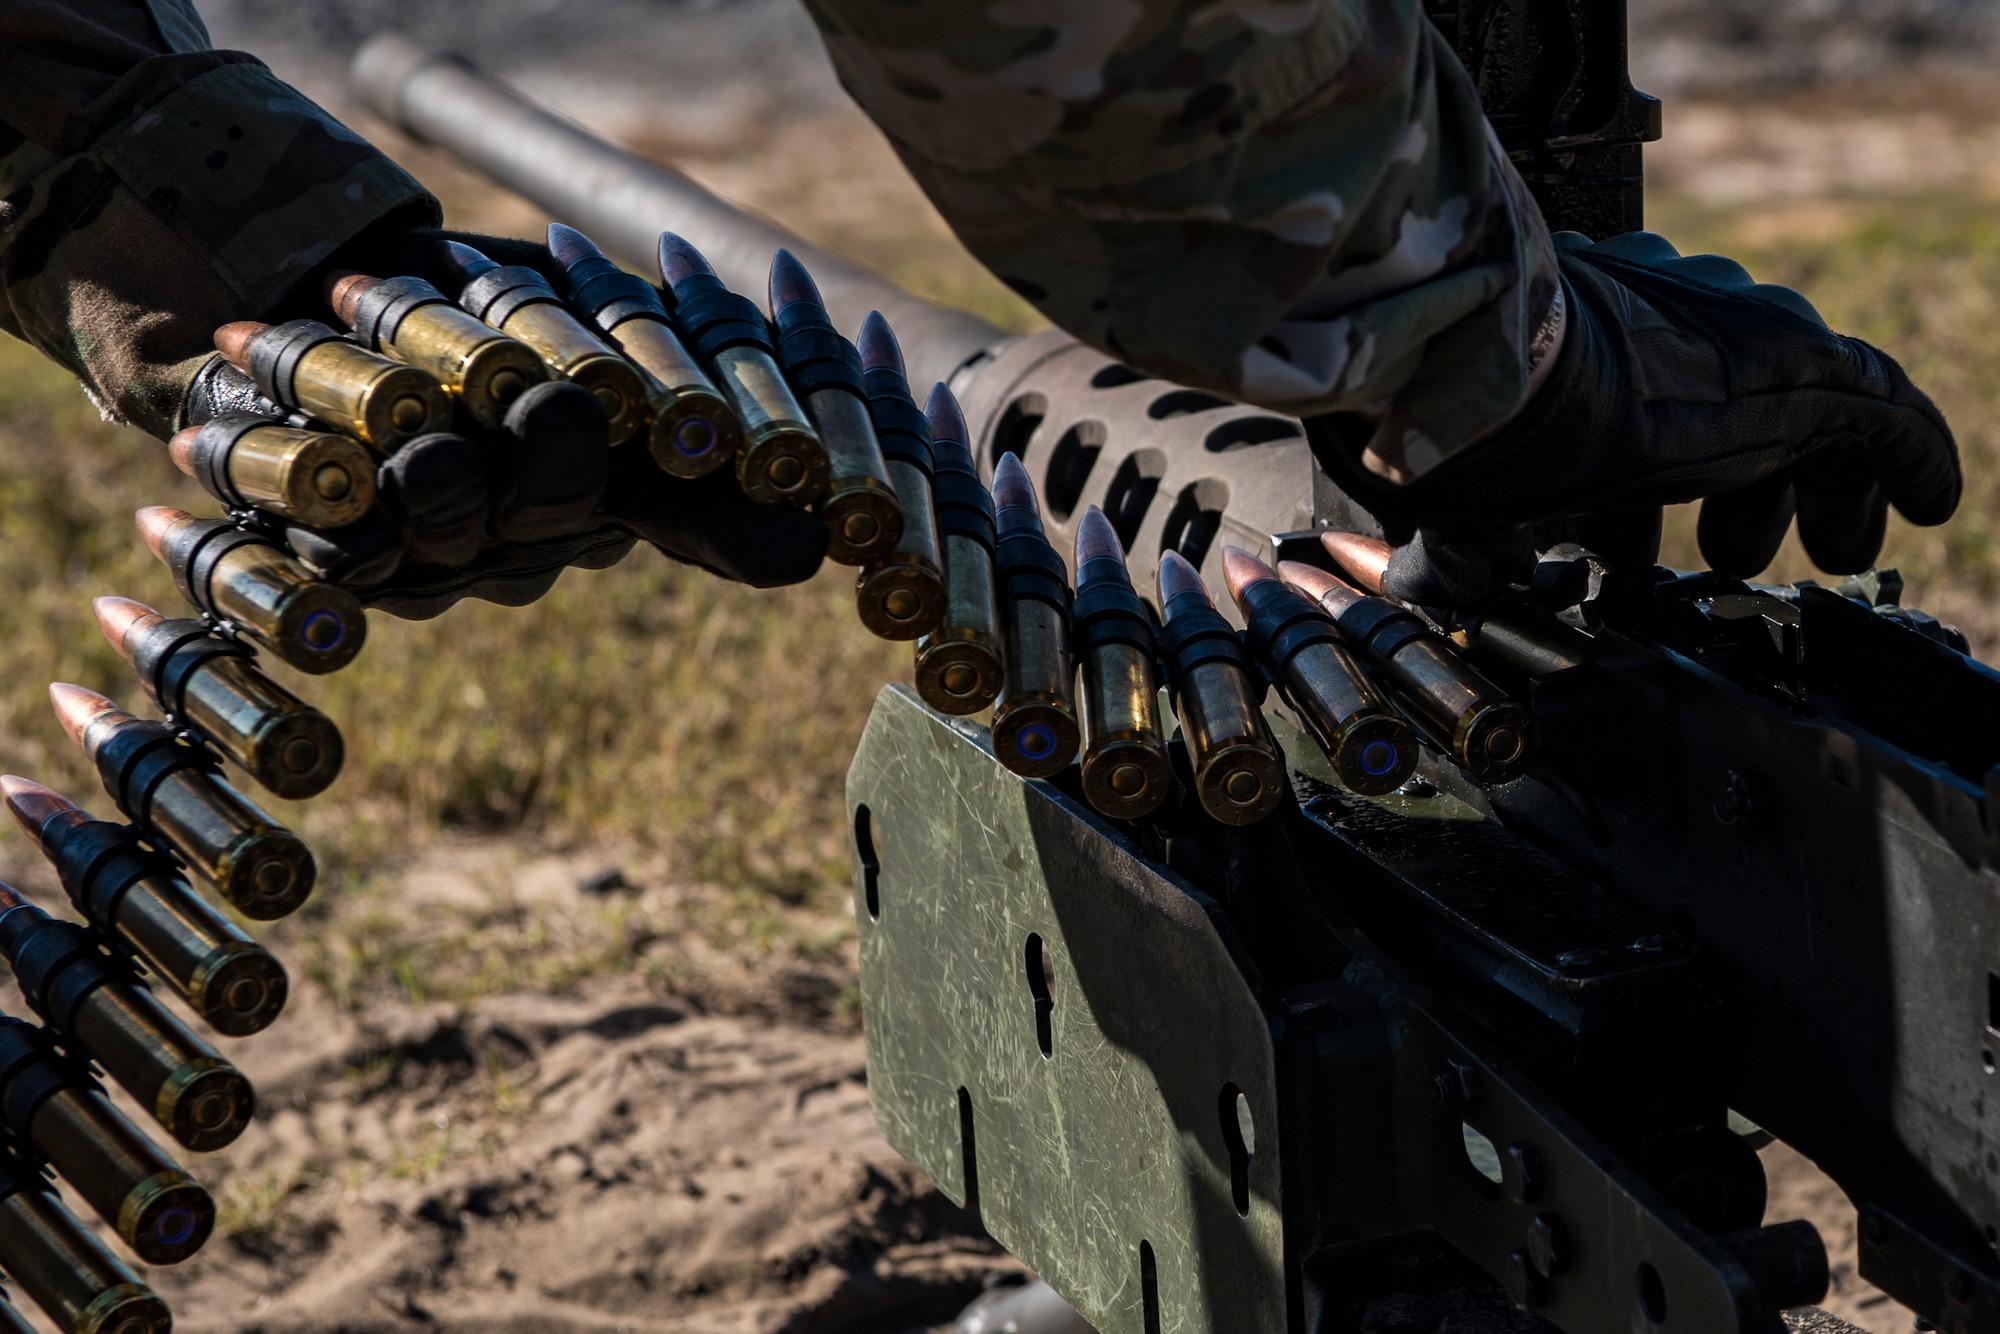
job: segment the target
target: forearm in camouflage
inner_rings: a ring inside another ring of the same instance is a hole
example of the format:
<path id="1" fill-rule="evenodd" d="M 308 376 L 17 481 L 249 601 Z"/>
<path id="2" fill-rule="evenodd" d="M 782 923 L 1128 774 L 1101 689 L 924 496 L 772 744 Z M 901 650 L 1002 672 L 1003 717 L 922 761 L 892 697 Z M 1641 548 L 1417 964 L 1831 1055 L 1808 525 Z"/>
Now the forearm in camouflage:
<path id="1" fill-rule="evenodd" d="M 1012 0 L 977 7 L 958 0 L 808 0 L 839 72 L 972 251 L 1063 328 L 1144 370 L 1293 414 L 1360 413 L 1371 424 L 1370 467 L 1394 478 L 1415 477 L 1509 419 L 1523 403 L 1536 347 L 1546 345 L 1557 286 L 1554 258 L 1538 211 L 1491 136 L 1466 73 L 1411 0 Z"/>
<path id="2" fill-rule="evenodd" d="M 155 49 L 104 88 L 102 62 L 68 61 L 59 24 L 52 29 L 47 6 L 0 2 L 0 37 L 11 17 L 33 20 L 40 40 L 6 58 L 16 94 L 0 91 L 0 325 L 74 370 L 101 409 L 163 437 L 177 428 L 185 387 L 210 354 L 212 330 L 225 322 L 268 315 L 334 248 L 391 214 L 424 224 L 438 221 L 437 203 L 411 177 L 252 58 L 237 52 L 172 51 L 145 5 L 125 4 L 137 50 Z M 84 86 L 73 107 L 63 106 L 64 79 Z M 79 6 L 101 25 L 118 5 Z M 200 32 L 190 9 L 177 37 Z M 103 29 L 76 38 L 79 48 Z M 187 6 L 158 5 L 173 15 Z"/>

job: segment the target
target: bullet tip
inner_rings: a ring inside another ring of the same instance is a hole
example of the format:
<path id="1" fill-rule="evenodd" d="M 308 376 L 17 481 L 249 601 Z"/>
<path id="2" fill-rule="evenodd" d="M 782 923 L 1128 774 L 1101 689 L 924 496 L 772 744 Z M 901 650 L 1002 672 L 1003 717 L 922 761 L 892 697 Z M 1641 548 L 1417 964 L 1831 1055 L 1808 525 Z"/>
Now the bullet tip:
<path id="1" fill-rule="evenodd" d="M 967 429 L 962 410 L 956 398 L 945 384 L 941 382 L 934 385 L 925 405 L 925 413 L 934 441 L 948 441 L 967 445 Z"/>
<path id="2" fill-rule="evenodd" d="M 240 370 L 249 371 L 249 344 L 255 337 L 272 326 L 258 321 L 238 321 L 223 325 L 215 331 L 213 338 L 214 345 L 224 358 Z"/>
<path id="3" fill-rule="evenodd" d="M 1351 577 L 1355 584 L 1371 593 L 1380 594 L 1392 550 L 1389 543 L 1381 539 L 1353 533 L 1328 530 L 1320 534 L 1321 545 L 1337 564 Z"/>
<path id="4" fill-rule="evenodd" d="M 1177 551 L 1169 550 L 1162 553 L 1157 573 L 1157 593 L 1163 610 L 1179 594 L 1190 591 L 1199 591 L 1205 600 L 1211 600 L 1206 586 L 1198 570 Z"/>
<path id="5" fill-rule="evenodd" d="M 175 433 L 167 443 L 171 461 L 184 475 L 195 476 L 194 456 L 196 444 L 202 430 L 201 426 L 189 426 Z"/>
<path id="6" fill-rule="evenodd" d="M 341 270 L 327 276 L 323 289 L 326 302 L 338 319 L 352 326 L 355 304 L 366 291 L 383 281 L 356 270 Z"/>
<path id="7" fill-rule="evenodd" d="M 1278 574 L 1283 581 L 1311 600 L 1322 603 L 1331 595 L 1343 606 L 1359 598 L 1360 594 L 1335 576 L 1317 567 L 1300 562 L 1287 561 L 1279 563 Z"/>
<path id="8" fill-rule="evenodd" d="M 769 304 L 774 317 L 785 308 L 795 303 L 804 302 L 823 307 L 823 298 L 806 267 L 788 250 L 781 248 L 774 255 L 769 275 Z"/>
<path id="9" fill-rule="evenodd" d="M 862 323 L 857 342 L 864 370 L 884 369 L 904 373 L 905 367 L 899 344 L 886 318 L 878 311 L 871 311 Z"/>
<path id="10" fill-rule="evenodd" d="M 92 721 L 108 712 L 120 711 L 115 703 L 106 696 L 76 685 L 65 683 L 52 683 L 49 687 L 50 701 L 59 721 L 70 738 L 79 745 L 84 745 L 86 733 Z"/>
<path id="11" fill-rule="evenodd" d="M 165 546 L 169 534 L 183 522 L 191 520 L 193 516 L 184 511 L 168 506 L 151 506 L 142 508 L 135 512 L 135 522 L 144 543 L 156 558 L 166 561 Z"/>
<path id="12" fill-rule="evenodd" d="M 556 262 L 567 268 L 584 259 L 603 257 L 602 251 L 586 236 L 576 229 L 558 222 L 551 222 L 547 227 L 546 244 Z"/>
<path id="13" fill-rule="evenodd" d="M 1088 561 L 1111 556 L 1123 563 L 1125 557 L 1123 547 L 1114 528 L 1098 506 L 1090 504 L 1079 518 L 1076 535 L 1075 552 L 1079 573 Z"/>
<path id="14" fill-rule="evenodd" d="M 100 631 L 111 645 L 130 660 L 126 645 L 133 629 L 149 626 L 165 619 L 159 612 L 137 601 L 119 596 L 102 596 L 93 600 L 92 607 Z"/>
<path id="15" fill-rule="evenodd" d="M 1018 456 L 1010 450 L 1001 457 L 996 467 L 992 489 L 996 509 L 1024 508 L 1039 514 L 1038 503 L 1033 483 Z"/>
<path id="16" fill-rule="evenodd" d="M 663 232 L 659 238 L 657 258 L 663 281 L 670 288 L 685 278 L 699 274 L 714 275 L 714 270 L 702 254 L 688 241 L 673 232 Z"/>
<path id="17" fill-rule="evenodd" d="M 63 811 L 79 809 L 75 803 L 41 783 L 15 775 L 0 775 L 0 794 L 10 813 L 23 830 L 31 836 L 36 836 L 51 817 Z"/>
<path id="18" fill-rule="evenodd" d="M 1276 574 L 1270 566 L 1249 551 L 1233 546 L 1224 546 L 1223 565 L 1226 584 L 1231 597 L 1240 603 L 1246 591 L 1254 584 L 1277 578 Z"/>

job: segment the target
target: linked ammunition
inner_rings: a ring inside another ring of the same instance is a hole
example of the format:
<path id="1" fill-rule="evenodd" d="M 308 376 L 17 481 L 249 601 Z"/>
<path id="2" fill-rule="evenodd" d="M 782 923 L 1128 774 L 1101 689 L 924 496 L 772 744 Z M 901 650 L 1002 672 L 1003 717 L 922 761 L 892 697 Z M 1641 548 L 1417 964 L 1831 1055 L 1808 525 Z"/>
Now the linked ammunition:
<path id="1" fill-rule="evenodd" d="M 258 671 L 248 647 L 213 633 L 206 623 L 193 619 L 169 619 L 142 604 L 124 598 L 100 597 L 92 604 L 101 633 L 135 670 L 145 691 L 166 714 L 193 727 L 276 796 L 299 801 L 321 793 L 336 779 L 345 756 L 341 735 L 331 720 Z"/>
<path id="2" fill-rule="evenodd" d="M 375 499 L 375 464 L 365 448 L 347 435 L 293 428 L 247 413 L 229 412 L 178 432 L 169 443 L 171 459 L 182 472 L 196 479 L 211 496 L 234 508 L 254 507 L 315 529 L 340 529 L 361 520 Z"/>
<path id="3" fill-rule="evenodd" d="M 0 1255 L 10 1275 L 60 1329 L 71 1334 L 169 1334 L 172 1316 L 162 1300 L 85 1228 L 61 1202 L 39 1172 L 12 1152 L 0 1152 Z M 9 1331 L 28 1328 L 17 1312 L 9 1311 L 12 1324 L 0 1325 Z"/>
<path id="4" fill-rule="evenodd" d="M 417 436 L 449 427 L 453 401 L 436 376 L 423 368 L 395 361 L 366 349 L 317 320 L 301 319 L 274 326 L 255 322 L 230 323 L 216 331 L 214 342 L 226 360 L 251 376 L 264 396 L 287 411 L 299 412 L 362 441 L 385 456 Z"/>
<path id="5" fill-rule="evenodd" d="M 1197 570 L 1176 551 L 1162 554 L 1157 577 L 1163 624 L 1159 635 L 1196 795 L 1206 812 L 1225 825 L 1249 825 L 1269 815 L 1280 801 L 1287 781 L 1283 760 L 1261 712 L 1262 686 L 1236 632 L 1218 612 Z"/>
<path id="6" fill-rule="evenodd" d="M 616 446 L 647 426 L 649 408 L 647 387 L 639 371 L 572 314 L 545 278 L 531 267 L 499 264 L 472 247 L 453 240 L 441 243 L 442 261 L 457 285 L 459 305 L 474 316 L 534 349 L 551 371 L 589 390 L 603 407 L 609 421 L 609 443 Z"/>
<path id="7" fill-rule="evenodd" d="M 0 1122 L 27 1153 L 48 1163 L 147 1264 L 173 1264 L 197 1252 L 213 1228 L 214 1204 L 206 1191 L 108 1102 L 101 1089 L 78 1063 L 58 1056 L 48 1033 L 27 1021 L 0 1015 Z"/>
<path id="8" fill-rule="evenodd" d="M 134 828 L 96 820 L 51 788 L 9 774 L 0 778 L 0 792 L 13 816 L 51 862 L 70 901 L 93 926 L 127 946 L 156 978 L 168 985 L 216 1031 L 227 1036 L 245 1036 L 267 1027 L 282 1011 L 288 992 L 288 976 L 276 958 L 195 895 L 170 857 L 145 847 Z"/>
<path id="9" fill-rule="evenodd" d="M 1280 565 L 1280 577 L 1331 615 L 1345 641 L 1367 652 L 1380 665 L 1387 686 L 1406 713 L 1465 769 L 1479 780 L 1499 784 L 1519 775 L 1531 758 L 1531 734 L 1527 711 L 1460 658 L 1413 612 L 1385 598 L 1366 595 L 1330 574 L 1303 563 L 1286 562 Z"/>
<path id="10" fill-rule="evenodd" d="M 660 237 L 658 258 L 665 286 L 672 295 L 671 312 L 677 333 L 711 371 L 741 426 L 742 444 L 737 455 L 737 478 L 743 493 L 759 504 L 810 507 L 824 495 L 831 470 L 826 450 L 778 368 L 767 322 L 754 303 L 726 288 L 697 249 L 671 232 Z"/>
<path id="11" fill-rule="evenodd" d="M 1001 629 L 1003 684 L 991 725 L 991 741 L 995 755 L 1007 769 L 1024 777 L 1041 778 L 1059 773 L 1076 755 L 1081 737 L 1075 709 L 1070 637 L 1071 592 L 1065 566 L 1045 537 L 1034 487 L 1018 457 L 1009 452 L 1000 459 L 993 483 L 997 536 L 995 574 Z"/>
<path id="12" fill-rule="evenodd" d="M 498 428 L 509 406 L 527 389 L 550 378 L 537 351 L 493 329 L 454 304 L 431 283 L 411 275 L 384 280 L 344 270 L 328 277 L 326 299 L 337 316 L 351 327 L 360 345 L 432 373 L 479 426 Z"/>
<path id="13" fill-rule="evenodd" d="M 88 928 L 54 918 L 0 882 L 0 949 L 30 1007 L 73 1053 L 91 1059 L 142 1105 L 182 1146 L 197 1151 L 218 1150 L 234 1140 L 248 1123 L 254 1104 L 249 1082 L 211 1047 L 165 1010 L 126 966 L 104 951 Z"/>
<path id="14" fill-rule="evenodd" d="M 359 601 L 344 588 L 321 579 L 269 539 L 224 520 L 202 520 L 172 507 L 147 507 L 134 516 L 145 544 L 168 568 L 181 592 L 194 607 L 218 621 L 228 622 L 292 666 L 312 674 L 330 673 L 350 663 L 365 643 L 366 619 Z"/>
<path id="15" fill-rule="evenodd" d="M 865 566 L 888 557 L 901 539 L 904 523 L 871 419 L 859 352 L 833 327 L 810 275 L 788 251 L 780 249 L 773 260 L 769 284 L 779 357 L 794 391 L 805 401 L 828 455 L 830 473 L 827 492 L 817 507 L 828 533 L 828 557 L 840 564 Z"/>
<path id="16" fill-rule="evenodd" d="M 179 739 L 171 725 L 136 718 L 103 696 L 77 686 L 58 683 L 50 687 L 51 700 L 63 726 L 95 764 L 106 791 L 128 817 L 162 839 L 239 911 L 256 920 L 280 919 L 302 905 L 313 887 L 317 869 L 307 845 L 247 800 L 217 774 L 215 760 Z"/>
<path id="17" fill-rule="evenodd" d="M 1374 685 L 1338 635 L 1333 623 L 1314 605 L 1283 584 L 1273 569 L 1246 551 L 1227 546 L 1224 552 L 1225 577 L 1231 594 L 1246 620 L 1246 641 L 1253 657 L 1267 664 L 1284 694 L 1347 788 L 1365 795 L 1381 795 L 1400 787 L 1414 770 L 1420 748 L 1407 723 Z"/>
<path id="18" fill-rule="evenodd" d="M 584 234 L 556 222 L 548 227 L 548 245 L 557 262 L 565 265 L 570 305 L 601 331 L 648 377 L 651 413 L 648 447 L 659 467 L 674 476 L 693 479 L 734 463 L 742 443 L 742 426 L 720 391 L 677 335 L 659 291 L 644 279 L 619 269 Z"/>
<path id="19" fill-rule="evenodd" d="M 1073 613 L 1075 654 L 1081 669 L 1082 748 L 1080 770 L 1084 794 L 1094 809 L 1112 818 L 1139 819 L 1157 809 L 1172 787 L 1172 771 L 1159 722 L 1155 634 L 1150 620 L 1132 585 L 1119 538 L 1101 510 L 1092 504 L 1079 521 L 1075 549 L 1077 584 Z"/>
<path id="20" fill-rule="evenodd" d="M 0 1288 L 0 1334 L 35 1334 L 34 1329 L 14 1305 L 11 1297 L 4 1288 Z"/>
<path id="21" fill-rule="evenodd" d="M 893 549 L 861 570 L 857 584 L 859 618 L 872 633 L 889 640 L 916 640 L 940 626 L 947 603 L 932 496 L 934 463 L 928 422 L 911 398 L 900 349 L 885 320 L 873 311 L 863 323 L 858 342 L 869 413 L 902 518 L 902 530 Z"/>
<path id="22" fill-rule="evenodd" d="M 1475 659 L 1505 674 L 1528 678 L 1550 676 L 1588 662 L 1592 649 L 1590 637 L 1525 599 L 1509 594 L 1475 610 L 1445 613 L 1453 642 Z M 1321 534 L 1322 546 L 1363 591 L 1380 595 L 1391 552 L 1388 542 L 1366 536 L 1329 530 Z"/>
<path id="23" fill-rule="evenodd" d="M 959 404 L 943 384 L 935 385 L 924 410 L 934 443 L 936 513 L 947 590 L 943 623 L 916 644 L 915 682 L 921 698 L 937 711 L 958 717 L 991 707 L 1004 685 L 1000 626 L 994 586 L 995 516 L 992 497 L 980 480 L 965 440 L 967 432 Z"/>

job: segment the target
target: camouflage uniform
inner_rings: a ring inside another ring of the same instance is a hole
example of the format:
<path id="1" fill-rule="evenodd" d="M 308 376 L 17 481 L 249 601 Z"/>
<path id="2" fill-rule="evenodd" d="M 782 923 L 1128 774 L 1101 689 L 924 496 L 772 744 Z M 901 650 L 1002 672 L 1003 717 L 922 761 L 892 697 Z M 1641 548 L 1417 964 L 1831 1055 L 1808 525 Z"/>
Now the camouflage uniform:
<path id="1" fill-rule="evenodd" d="M 1472 81 L 1413 0 L 807 0 L 845 86 L 887 133 L 912 172 L 973 252 L 1064 329 L 1144 370 L 1288 413 L 1362 412 L 1373 424 L 1368 466 L 1394 480 L 1415 477 L 1504 422 L 1522 405 L 1534 360 L 1551 343 L 1559 313 L 1555 260 L 1539 212 L 1486 125 Z"/>
<path id="2" fill-rule="evenodd" d="M 409 175 L 246 54 L 211 51 L 207 32 L 187 0 L 0 0 L 0 326 L 72 369 L 104 413 L 162 436 L 174 430 L 186 385 L 212 351 L 211 332 L 223 322 L 268 313 L 339 244 L 388 216 L 431 224 L 441 216 L 437 202 Z"/>
<path id="3" fill-rule="evenodd" d="M 1411 478 L 1490 431 L 1517 411 L 1560 306 L 1552 251 L 1538 213 L 1486 127 L 1471 81 L 1411 0 L 808 0 L 841 76 L 972 250 L 1062 327 L 1145 370 L 1289 413 L 1362 412 L 1374 426 L 1369 465 L 1388 478 Z M 390 212 L 435 209 L 417 184 L 247 57 L 212 52 L 187 0 L 0 1 L 0 183 L 6 324 L 76 370 L 101 403 L 158 434 L 172 427 L 179 392 L 221 322 L 265 313 L 334 246 Z M 21 48 L 14 34 L 62 19 L 54 41 L 99 48 L 97 85 L 77 89 L 74 66 Z M 9 82 L 22 64 L 43 80 L 54 88 Z"/>

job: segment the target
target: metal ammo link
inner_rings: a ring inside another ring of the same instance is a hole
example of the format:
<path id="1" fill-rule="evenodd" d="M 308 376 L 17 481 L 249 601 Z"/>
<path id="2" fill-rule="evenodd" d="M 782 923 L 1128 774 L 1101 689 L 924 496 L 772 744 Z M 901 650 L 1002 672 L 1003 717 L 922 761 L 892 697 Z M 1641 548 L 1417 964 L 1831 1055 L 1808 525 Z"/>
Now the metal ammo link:
<path id="1" fill-rule="evenodd" d="M 914 403 L 904 373 L 891 367 L 877 367 L 865 371 L 863 375 L 872 420 L 885 461 L 905 461 L 918 468 L 934 486 L 935 462 L 928 420 L 922 409 Z"/>
<path id="2" fill-rule="evenodd" d="M 326 324 L 312 319 L 297 319 L 269 328 L 248 341 L 249 370 L 261 393 L 279 405 L 289 408 L 298 405 L 295 377 L 299 362 L 310 350 L 329 342 L 348 342 L 344 336 Z"/>
<path id="3" fill-rule="evenodd" d="M 353 336 L 367 349 L 380 351 L 384 342 L 393 342 L 395 333 L 404 319 L 413 311 L 425 305 L 440 304 L 456 307 L 439 289 L 425 279 L 404 275 L 376 282 L 356 297 L 352 308 Z"/>
<path id="4" fill-rule="evenodd" d="M 181 878 L 181 866 L 170 854 L 147 847 L 138 827 L 97 820 L 74 822 L 51 836 L 48 825 L 71 812 L 61 811 L 42 827 L 41 836 L 55 844 L 51 858 L 58 877 L 73 903 L 98 930 L 111 931 L 119 899 L 130 886 L 153 875 Z"/>
<path id="5" fill-rule="evenodd" d="M 533 268 L 517 265 L 503 265 L 488 270 L 469 281 L 458 298 L 460 306 L 495 329 L 501 328 L 521 308 L 535 304 L 561 304 L 561 299 L 546 278 Z"/>
<path id="6" fill-rule="evenodd" d="M 1214 607 L 1202 590 L 1189 588 L 1173 597 L 1167 605 L 1166 620 L 1158 632 L 1166 675 L 1177 696 L 1186 675 L 1198 666 L 1217 661 L 1230 662 L 1245 675 L 1253 702 L 1261 704 L 1267 692 L 1268 680 L 1248 655 L 1240 635 Z"/>
<path id="7" fill-rule="evenodd" d="M 1108 643 L 1125 643 L 1140 649 L 1150 657 L 1158 656 L 1158 635 L 1140 599 L 1126 578 L 1090 579 L 1086 569 L 1078 571 L 1079 587 L 1072 602 L 1073 648 L 1079 658 Z"/>
<path id="8" fill-rule="evenodd" d="M 1247 625 L 1244 635 L 1250 655 L 1262 666 L 1275 667 L 1284 665 L 1301 650 L 1319 642 L 1342 646 L 1342 638 L 1330 619 L 1309 600 L 1274 579 L 1261 579 L 1249 585 L 1243 592 Z"/>
<path id="9" fill-rule="evenodd" d="M 568 266 L 569 304 L 584 313 L 599 328 L 608 332 L 627 319 L 643 317 L 671 323 L 666 305 L 656 287 L 641 277 L 623 270 L 607 257 L 587 256 Z"/>
<path id="10" fill-rule="evenodd" d="M 115 730 L 98 749 L 95 758 L 101 781 L 127 817 L 143 824 L 155 788 L 171 774 L 192 768 L 213 775 L 219 774 L 221 764 L 209 751 L 186 742 L 170 724 L 136 718 Z"/>
<path id="11" fill-rule="evenodd" d="M 775 349 L 765 317 L 753 301 L 729 290 L 718 276 L 707 273 L 691 273 L 674 285 L 673 323 L 693 350 L 704 359 L 713 360 L 717 354 L 732 347 L 751 346 L 775 356 Z"/>

